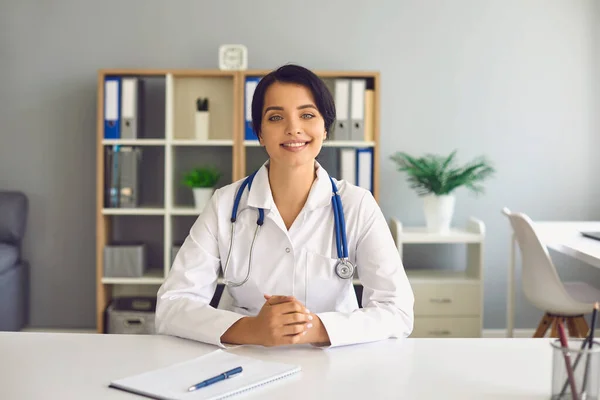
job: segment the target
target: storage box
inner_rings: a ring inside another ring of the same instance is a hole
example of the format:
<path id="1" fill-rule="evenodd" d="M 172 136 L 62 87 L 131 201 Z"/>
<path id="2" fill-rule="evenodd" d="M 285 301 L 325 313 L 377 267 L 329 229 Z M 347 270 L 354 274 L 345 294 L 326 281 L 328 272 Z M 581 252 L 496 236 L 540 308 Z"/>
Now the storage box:
<path id="1" fill-rule="evenodd" d="M 105 246 L 104 250 L 103 277 L 142 277 L 146 270 L 146 246 L 143 244 L 118 244 L 114 245 Z"/>
<path id="2" fill-rule="evenodd" d="M 155 334 L 155 320 L 156 298 L 152 297 L 123 297 L 121 298 L 115 298 L 107 308 L 107 333 L 112 334 Z"/>

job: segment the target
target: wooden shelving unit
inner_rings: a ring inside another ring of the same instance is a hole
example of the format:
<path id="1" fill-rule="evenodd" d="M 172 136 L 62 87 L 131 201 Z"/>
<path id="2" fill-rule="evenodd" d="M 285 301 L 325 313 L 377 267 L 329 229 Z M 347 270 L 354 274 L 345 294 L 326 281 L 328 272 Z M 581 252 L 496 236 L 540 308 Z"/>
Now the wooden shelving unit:
<path id="1" fill-rule="evenodd" d="M 170 269 L 174 244 L 182 241 L 199 213 L 193 206 L 191 192 L 179 184 L 182 172 L 197 164 L 217 164 L 224 174 L 219 186 L 235 182 L 250 173 L 247 152 L 258 147 L 258 141 L 244 140 L 244 102 L 245 82 L 246 76 L 263 76 L 270 71 L 261 70 L 235 71 L 204 70 L 122 69 L 99 70 L 97 84 L 97 118 L 96 211 L 96 301 L 97 332 L 104 332 L 104 314 L 117 285 L 121 294 L 127 286 L 135 291 L 141 286 L 156 287 L 145 291 L 154 291 L 164 280 Z M 142 114 L 152 120 L 144 122 L 146 127 L 138 139 L 104 139 L 104 81 L 107 76 L 135 77 L 146 81 L 147 111 Z M 105 203 L 105 149 L 112 146 L 138 146 L 149 154 L 149 160 L 140 170 L 142 185 L 145 181 L 143 174 L 149 174 L 150 200 L 136 208 L 108 208 Z M 135 233 L 137 225 L 140 231 L 156 242 L 151 244 L 148 263 L 152 266 L 144 276 L 137 278 L 109 278 L 103 276 L 103 248 L 115 240 L 121 226 L 128 226 L 126 239 L 137 240 Z M 379 180 L 380 78 L 378 72 L 358 71 L 315 71 L 322 79 L 349 78 L 365 78 L 374 93 L 372 141 L 341 141 L 329 140 L 324 143 L 324 149 L 334 152 L 342 148 L 373 148 L 373 195 L 379 199 Z M 200 96 L 210 97 L 210 132 L 208 141 L 198 141 L 194 136 L 193 123 L 195 99 Z M 144 229 L 147 223 L 153 229 Z M 253 165 L 261 160 L 252 159 Z M 328 170 L 334 177 L 335 171 Z"/>

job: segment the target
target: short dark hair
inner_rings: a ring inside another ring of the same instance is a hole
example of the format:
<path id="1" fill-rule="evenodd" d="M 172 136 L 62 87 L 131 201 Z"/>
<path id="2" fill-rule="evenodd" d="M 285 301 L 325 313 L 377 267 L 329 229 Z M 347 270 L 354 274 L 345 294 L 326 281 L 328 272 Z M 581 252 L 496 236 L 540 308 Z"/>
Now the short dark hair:
<path id="1" fill-rule="evenodd" d="M 276 82 L 299 84 L 309 89 L 313 96 L 318 110 L 324 119 L 324 127 L 326 131 L 330 131 L 335 121 L 336 115 L 335 105 L 333 97 L 326 85 L 317 75 L 308 69 L 297 65 L 289 64 L 280 67 L 263 77 L 258 84 L 253 95 L 252 104 L 252 124 L 255 135 L 260 136 L 262 121 L 262 112 L 264 105 L 265 94 L 269 86 Z"/>

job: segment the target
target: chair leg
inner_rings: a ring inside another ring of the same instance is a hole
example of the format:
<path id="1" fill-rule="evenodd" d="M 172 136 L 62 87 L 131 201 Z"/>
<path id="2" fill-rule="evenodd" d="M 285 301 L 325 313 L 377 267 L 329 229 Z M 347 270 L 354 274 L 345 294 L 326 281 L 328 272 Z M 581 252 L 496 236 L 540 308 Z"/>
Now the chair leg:
<path id="1" fill-rule="evenodd" d="M 578 327 L 580 334 L 582 337 L 586 337 L 588 335 L 589 331 L 589 327 L 587 323 L 587 322 L 583 316 L 577 316 L 579 317 L 575 317 L 575 321 Z"/>
<path id="2" fill-rule="evenodd" d="M 559 337 L 558 330 L 558 323 L 561 318 L 562 320 L 562 317 L 556 316 L 552 316 L 552 326 L 550 338 L 557 338 Z"/>
<path id="3" fill-rule="evenodd" d="M 580 332 L 575 320 L 576 317 L 566 317 L 566 324 L 568 329 L 568 333 L 570 337 L 576 338 L 581 337 Z"/>
<path id="4" fill-rule="evenodd" d="M 535 332 L 533 337 L 536 338 L 543 338 L 548 330 L 552 323 L 553 319 L 547 312 L 540 321 L 536 331 Z"/>

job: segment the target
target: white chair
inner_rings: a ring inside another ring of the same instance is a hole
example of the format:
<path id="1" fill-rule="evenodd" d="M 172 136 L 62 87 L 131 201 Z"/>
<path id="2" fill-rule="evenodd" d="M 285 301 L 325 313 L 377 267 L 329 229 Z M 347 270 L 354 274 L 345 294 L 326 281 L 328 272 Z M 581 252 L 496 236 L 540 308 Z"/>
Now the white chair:
<path id="1" fill-rule="evenodd" d="M 541 241 L 535 231 L 532 221 L 527 215 L 520 213 L 512 213 L 508 208 L 503 208 L 502 212 L 508 217 L 514 234 L 521 253 L 522 265 L 522 288 L 526 298 L 536 307 L 545 312 L 533 337 L 544 337 L 549 327 L 551 326 L 551 337 L 558 337 L 558 320 L 565 321 L 570 337 L 585 337 L 588 333 L 588 325 L 583 315 L 593 312 L 594 303 L 600 302 L 600 290 L 584 282 L 562 282 L 559 277 L 546 247 Z"/>

